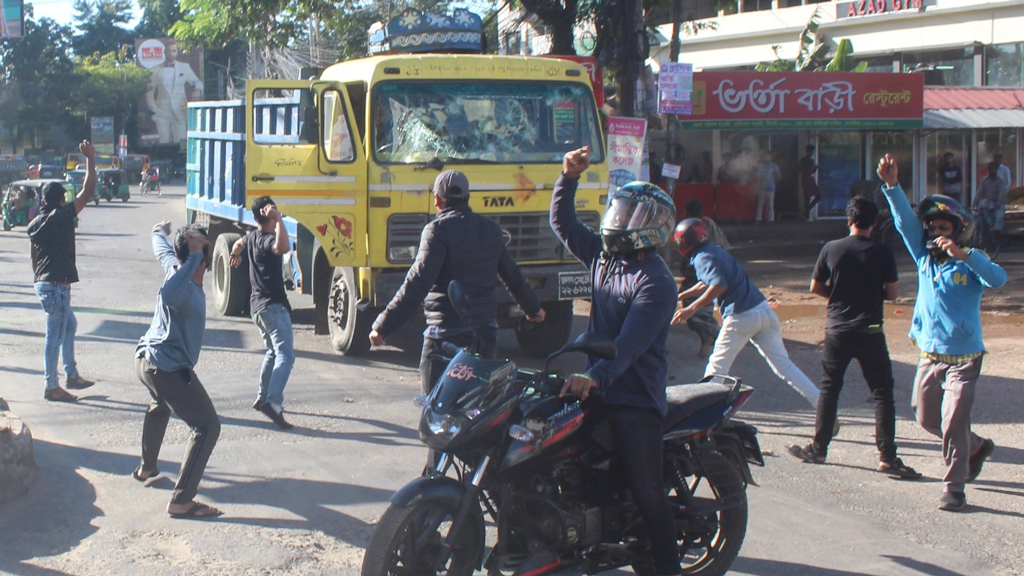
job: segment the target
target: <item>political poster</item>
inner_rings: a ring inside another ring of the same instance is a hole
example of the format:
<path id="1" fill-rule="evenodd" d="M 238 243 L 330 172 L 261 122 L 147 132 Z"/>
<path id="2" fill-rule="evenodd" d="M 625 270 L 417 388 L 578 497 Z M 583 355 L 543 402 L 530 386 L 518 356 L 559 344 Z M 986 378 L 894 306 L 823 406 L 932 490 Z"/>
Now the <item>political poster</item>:
<path id="1" fill-rule="evenodd" d="M 641 178 L 646 135 L 647 123 L 646 119 L 622 117 L 608 117 L 607 157 L 609 164 L 609 184 L 618 187 Z"/>

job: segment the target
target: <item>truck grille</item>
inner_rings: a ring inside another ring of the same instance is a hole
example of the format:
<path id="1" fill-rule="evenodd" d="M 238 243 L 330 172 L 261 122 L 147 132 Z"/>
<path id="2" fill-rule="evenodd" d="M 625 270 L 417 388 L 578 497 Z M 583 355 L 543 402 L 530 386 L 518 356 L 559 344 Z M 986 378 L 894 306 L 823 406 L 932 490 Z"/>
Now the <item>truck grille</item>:
<path id="1" fill-rule="evenodd" d="M 500 226 L 505 234 L 509 252 L 517 263 L 547 261 L 575 261 L 573 257 L 554 234 L 549 225 L 549 216 L 547 212 L 537 213 L 505 214 L 485 214 Z M 411 259 L 397 259 L 390 257 L 391 252 L 390 248 L 394 246 L 418 246 L 421 232 L 430 219 L 424 214 L 396 214 L 389 217 L 388 221 L 387 244 L 389 248 L 389 261 L 396 263 L 411 263 Z M 578 212 L 577 217 L 592 230 L 598 230 L 601 215 L 596 212 Z"/>

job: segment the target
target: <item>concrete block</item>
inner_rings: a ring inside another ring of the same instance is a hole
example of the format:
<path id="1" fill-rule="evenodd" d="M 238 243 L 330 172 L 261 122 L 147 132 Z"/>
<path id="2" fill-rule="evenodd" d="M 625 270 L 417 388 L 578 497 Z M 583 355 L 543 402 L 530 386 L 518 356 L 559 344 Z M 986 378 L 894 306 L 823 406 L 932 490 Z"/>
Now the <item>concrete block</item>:
<path id="1" fill-rule="evenodd" d="M 20 497 L 31 489 L 37 477 L 37 468 L 34 458 L 31 432 L 21 419 L 9 411 L 9 405 L 0 397 L 0 506 L 15 498 Z"/>

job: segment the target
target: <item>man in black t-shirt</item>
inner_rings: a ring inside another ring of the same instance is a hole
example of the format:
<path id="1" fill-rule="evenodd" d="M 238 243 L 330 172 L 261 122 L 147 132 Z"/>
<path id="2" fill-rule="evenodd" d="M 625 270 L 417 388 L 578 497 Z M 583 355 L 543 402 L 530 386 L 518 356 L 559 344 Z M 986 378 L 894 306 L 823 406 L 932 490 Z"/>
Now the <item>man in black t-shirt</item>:
<path id="1" fill-rule="evenodd" d="M 939 193 L 949 196 L 960 201 L 963 178 L 962 169 L 954 163 L 954 154 L 947 151 L 943 156 L 943 164 L 938 171 L 940 183 L 940 188 Z"/>
<path id="2" fill-rule="evenodd" d="M 29 223 L 27 231 L 31 244 L 31 253 L 34 272 L 34 289 L 47 316 L 44 355 L 45 400 L 74 402 L 78 398 L 59 386 L 57 374 L 58 355 L 62 356 L 69 389 L 86 389 L 95 383 L 83 378 L 78 372 L 74 356 L 74 339 L 78 323 L 71 307 L 71 284 L 79 281 L 76 265 L 75 242 L 75 218 L 93 198 L 97 182 L 94 147 L 87 141 L 83 141 L 78 147 L 86 160 L 86 175 L 82 188 L 71 205 L 66 203 L 66 190 L 60 182 L 49 182 L 42 189 L 43 206 L 38 216 Z"/>
<path id="3" fill-rule="evenodd" d="M 288 429 L 292 427 L 283 417 L 283 392 L 294 364 L 294 340 L 290 306 L 285 289 L 283 271 L 283 258 L 290 250 L 289 237 L 281 215 L 272 199 L 266 195 L 253 200 L 252 212 L 259 228 L 250 231 L 232 245 L 230 261 L 232 267 L 240 266 L 242 252 L 247 251 L 251 289 L 250 308 L 252 317 L 267 347 L 267 351 L 262 364 L 258 396 L 252 407 L 263 413 L 282 429 Z"/>
<path id="4" fill-rule="evenodd" d="M 880 453 L 879 471 L 893 477 L 906 478 L 921 478 L 920 474 L 902 463 L 896 454 L 895 429 L 894 383 L 890 359 L 882 326 L 884 300 L 894 300 L 897 294 L 898 276 L 894 256 L 888 247 L 871 239 L 870 234 L 880 212 L 874 202 L 861 196 L 851 199 L 846 209 L 850 233 L 848 237 L 826 243 L 819 255 L 810 285 L 810 291 L 828 299 L 828 316 L 822 364 L 825 376 L 823 380 L 817 410 L 814 442 L 805 446 L 793 445 L 788 450 L 795 456 L 809 463 L 825 463 L 828 446 L 834 434 L 839 398 L 846 370 L 853 358 L 858 361 L 875 403 L 876 444 Z"/>

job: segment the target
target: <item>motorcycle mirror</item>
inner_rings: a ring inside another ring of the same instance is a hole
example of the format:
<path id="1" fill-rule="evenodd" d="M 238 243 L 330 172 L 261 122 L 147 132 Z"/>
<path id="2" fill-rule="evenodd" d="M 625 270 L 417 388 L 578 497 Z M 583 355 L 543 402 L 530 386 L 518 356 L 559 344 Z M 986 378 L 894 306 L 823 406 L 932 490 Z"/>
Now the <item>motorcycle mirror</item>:
<path id="1" fill-rule="evenodd" d="M 455 310 L 463 320 L 469 323 L 471 318 L 470 311 L 470 298 L 464 287 L 457 280 L 451 280 L 448 286 L 447 292 L 450 301 Z"/>
<path id="2" fill-rule="evenodd" d="M 548 365 L 552 359 L 562 354 L 569 352 L 583 352 L 589 355 L 608 360 L 614 359 L 617 355 L 617 348 L 613 340 L 593 332 L 588 331 L 581 334 L 571 343 L 548 356 L 544 368 L 545 373 L 549 372 Z"/>

